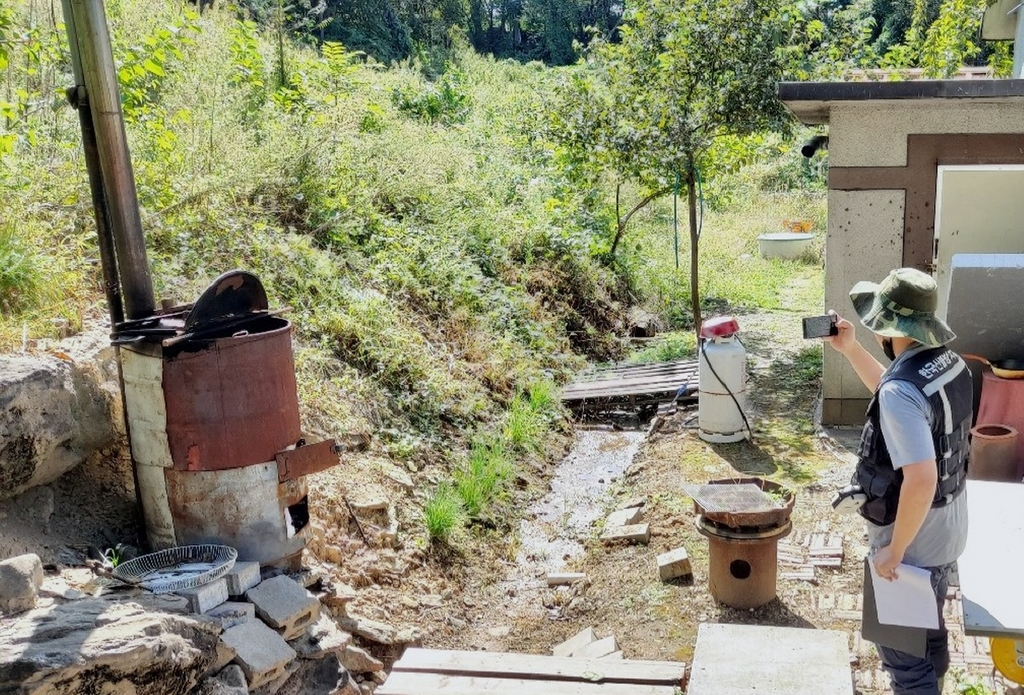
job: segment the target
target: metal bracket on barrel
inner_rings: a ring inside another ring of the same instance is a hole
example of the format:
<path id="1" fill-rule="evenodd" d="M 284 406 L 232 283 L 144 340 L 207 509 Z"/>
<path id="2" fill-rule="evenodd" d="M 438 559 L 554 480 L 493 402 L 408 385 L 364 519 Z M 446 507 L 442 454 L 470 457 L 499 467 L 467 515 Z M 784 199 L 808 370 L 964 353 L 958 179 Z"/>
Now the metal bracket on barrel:
<path id="1" fill-rule="evenodd" d="M 279 482 L 283 482 L 323 471 L 340 463 L 339 451 L 335 439 L 329 439 L 318 443 L 307 445 L 301 440 L 295 447 L 278 452 L 275 457 L 278 468 Z"/>

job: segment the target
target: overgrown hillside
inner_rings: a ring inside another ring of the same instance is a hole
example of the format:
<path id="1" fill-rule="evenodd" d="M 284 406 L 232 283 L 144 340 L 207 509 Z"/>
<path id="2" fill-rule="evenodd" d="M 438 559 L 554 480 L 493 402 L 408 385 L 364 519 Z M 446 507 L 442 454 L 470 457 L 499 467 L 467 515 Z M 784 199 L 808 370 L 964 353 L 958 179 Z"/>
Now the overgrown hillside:
<path id="1" fill-rule="evenodd" d="M 554 386 L 586 362 L 622 356 L 620 336 L 629 304 L 645 301 L 674 328 L 687 328 L 686 258 L 678 271 L 671 264 L 670 200 L 664 199 L 637 215 L 620 254 L 607 254 L 614 222 L 613 186 L 579 175 L 547 133 L 568 70 L 481 57 L 467 49 L 458 51 L 442 76 L 430 82 L 414 62 L 386 67 L 332 42 L 314 48 L 293 43 L 227 9 L 196 12 L 191 5 L 168 0 L 111 1 L 107 5 L 150 262 L 159 298 L 191 302 L 213 277 L 238 266 L 261 276 L 275 306 L 291 306 L 304 415 L 311 434 L 373 433 L 376 450 L 413 468 L 436 465 L 426 519 L 431 536 L 444 537 L 469 516 L 494 517 L 521 460 L 543 456 L 544 441 L 560 419 Z M 38 0 L 18 0 L 0 7 L 0 196 L 0 350 L 38 349 L 105 316 L 102 282 L 77 117 L 60 96 L 72 77 L 60 13 Z M 776 136 L 731 143 L 708 194 L 706 301 L 709 306 L 770 306 L 802 267 L 756 258 L 756 234 L 778 229 L 783 217 L 822 218 L 821 198 L 776 192 L 820 185 L 820 169 L 810 169 Z"/>

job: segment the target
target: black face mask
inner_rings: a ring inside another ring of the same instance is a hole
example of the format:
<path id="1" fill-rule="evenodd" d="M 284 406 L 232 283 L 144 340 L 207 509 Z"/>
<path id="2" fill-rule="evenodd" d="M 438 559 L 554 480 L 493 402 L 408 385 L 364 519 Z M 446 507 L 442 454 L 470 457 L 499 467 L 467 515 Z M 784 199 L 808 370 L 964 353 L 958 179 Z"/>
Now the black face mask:
<path id="1" fill-rule="evenodd" d="M 894 361 L 896 357 L 893 346 L 893 342 L 892 338 L 883 338 L 881 342 L 882 347 L 883 351 L 886 356 L 890 361 Z"/>

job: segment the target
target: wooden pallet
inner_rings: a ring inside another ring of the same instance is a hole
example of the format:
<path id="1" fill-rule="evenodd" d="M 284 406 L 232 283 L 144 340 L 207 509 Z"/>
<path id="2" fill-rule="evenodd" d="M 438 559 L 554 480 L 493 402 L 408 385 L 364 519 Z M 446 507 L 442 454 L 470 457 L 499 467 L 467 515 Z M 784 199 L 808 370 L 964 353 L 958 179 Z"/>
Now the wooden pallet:
<path id="1" fill-rule="evenodd" d="M 620 365 L 598 369 L 584 374 L 562 391 L 561 399 L 568 408 L 584 410 L 614 407 L 634 407 L 671 401 L 681 386 L 688 384 L 692 391 L 696 390 L 698 378 L 697 362 L 692 359 L 671 362 L 643 365 Z"/>
<path id="2" fill-rule="evenodd" d="M 686 664 L 671 662 L 543 656 L 533 654 L 438 650 L 410 648 L 395 665 L 385 684 L 376 691 L 377 695 L 523 695 L 533 693 L 548 695 L 671 695 L 684 685 Z"/>

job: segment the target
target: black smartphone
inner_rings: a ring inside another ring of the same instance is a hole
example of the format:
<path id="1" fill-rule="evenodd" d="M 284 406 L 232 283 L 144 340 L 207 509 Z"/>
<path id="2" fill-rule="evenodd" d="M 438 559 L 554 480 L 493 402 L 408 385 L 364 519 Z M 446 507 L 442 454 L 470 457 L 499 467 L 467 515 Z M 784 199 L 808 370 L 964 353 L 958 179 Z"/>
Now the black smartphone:
<path id="1" fill-rule="evenodd" d="M 803 318 L 803 337 L 806 339 L 819 338 L 837 335 L 838 331 L 836 324 L 836 316 L 830 314 L 821 316 L 807 317 Z"/>

